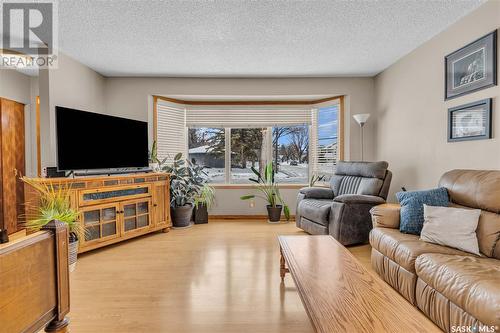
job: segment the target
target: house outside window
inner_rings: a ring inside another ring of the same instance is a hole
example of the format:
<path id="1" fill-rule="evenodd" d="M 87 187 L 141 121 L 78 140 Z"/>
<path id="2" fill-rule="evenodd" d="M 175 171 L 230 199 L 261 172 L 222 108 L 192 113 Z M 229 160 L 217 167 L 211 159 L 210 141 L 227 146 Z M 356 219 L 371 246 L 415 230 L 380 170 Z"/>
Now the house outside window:
<path id="1" fill-rule="evenodd" d="M 222 128 L 190 128 L 188 131 L 188 160 L 193 164 L 203 166 L 209 183 L 225 183 L 225 130 Z"/>

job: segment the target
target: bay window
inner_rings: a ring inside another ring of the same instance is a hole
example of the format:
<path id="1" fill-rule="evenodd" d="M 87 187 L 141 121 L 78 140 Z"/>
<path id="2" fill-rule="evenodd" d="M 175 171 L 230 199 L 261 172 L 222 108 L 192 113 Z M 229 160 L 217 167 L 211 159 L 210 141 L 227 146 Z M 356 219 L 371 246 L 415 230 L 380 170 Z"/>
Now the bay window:
<path id="1" fill-rule="evenodd" d="M 275 176 L 278 182 L 284 184 L 307 184 L 312 174 L 330 176 L 333 172 L 340 156 L 339 141 L 341 108 L 336 101 L 327 106 L 317 107 L 313 105 L 273 105 L 239 106 L 223 105 L 217 106 L 185 105 L 159 100 L 155 100 L 154 128 L 157 140 L 159 157 L 163 158 L 166 154 L 174 156 L 178 152 L 184 152 L 187 159 L 194 164 L 203 166 L 209 182 L 216 184 L 250 184 L 249 178 L 254 178 L 252 167 L 261 171 L 267 163 L 272 162 L 277 172 Z"/>

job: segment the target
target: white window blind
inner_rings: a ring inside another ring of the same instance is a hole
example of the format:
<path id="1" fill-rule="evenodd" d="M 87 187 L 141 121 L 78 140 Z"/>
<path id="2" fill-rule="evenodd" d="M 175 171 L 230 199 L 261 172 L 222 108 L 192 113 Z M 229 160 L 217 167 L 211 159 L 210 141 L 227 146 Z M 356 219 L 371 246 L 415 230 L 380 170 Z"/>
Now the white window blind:
<path id="1" fill-rule="evenodd" d="M 311 108 L 306 106 L 286 106 L 282 107 L 264 106 L 254 106 L 248 107 L 232 106 L 206 107 L 189 106 L 186 117 L 186 122 L 188 127 L 202 127 L 225 128 L 260 128 L 276 126 L 306 124 L 311 124 Z"/>
<path id="2" fill-rule="evenodd" d="M 334 104 L 312 108 L 306 105 L 294 106 L 202 106 L 182 105 L 158 100 L 157 107 L 157 131 L 158 155 L 160 159 L 167 157 L 167 161 L 171 162 L 174 156 L 181 151 L 187 157 L 187 128 L 268 128 L 276 126 L 310 125 L 309 150 L 309 169 L 310 174 L 330 176 L 334 173 L 339 154 L 338 141 L 339 104 Z"/>
<path id="3" fill-rule="evenodd" d="M 328 106 L 312 110 L 311 143 L 310 147 L 311 151 L 311 165 L 313 175 L 323 175 L 327 177 L 327 179 L 334 174 L 339 155 L 338 138 L 339 131 L 338 133 L 339 108 L 338 104 Z"/>
<path id="4" fill-rule="evenodd" d="M 317 137 L 318 133 L 317 129 L 318 123 L 317 115 L 319 110 L 313 109 L 311 113 L 310 139 L 309 149 L 310 153 L 310 158 L 309 162 L 310 174 L 313 175 L 318 175 L 317 150 L 318 148 L 318 139 Z"/>
<path id="5" fill-rule="evenodd" d="M 158 156 L 161 162 L 166 157 L 168 163 L 172 163 L 174 156 L 181 151 L 186 158 L 187 144 L 186 119 L 186 109 L 181 105 L 158 100 L 157 105 L 157 134 Z"/>

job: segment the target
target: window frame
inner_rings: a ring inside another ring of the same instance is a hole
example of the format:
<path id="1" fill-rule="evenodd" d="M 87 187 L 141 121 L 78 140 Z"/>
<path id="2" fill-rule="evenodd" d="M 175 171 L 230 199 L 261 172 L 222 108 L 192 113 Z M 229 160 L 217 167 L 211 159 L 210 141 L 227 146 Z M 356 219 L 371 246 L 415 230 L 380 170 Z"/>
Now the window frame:
<path id="1" fill-rule="evenodd" d="M 153 95 L 153 110 L 152 114 L 153 126 L 153 140 L 157 140 L 158 126 L 158 100 L 163 100 L 171 103 L 183 105 L 185 108 L 185 112 L 189 112 L 188 105 L 257 105 L 270 105 L 268 104 L 291 105 L 298 104 L 297 101 L 281 101 L 277 103 L 276 101 L 238 101 L 234 102 L 222 101 L 188 101 Z M 345 144 L 345 96 L 345 95 L 310 101 L 301 101 L 300 104 L 310 105 L 312 109 L 317 109 L 338 104 L 339 108 L 338 115 L 338 161 L 344 160 Z M 229 189 L 246 188 L 250 188 L 254 186 L 252 183 L 246 184 L 231 183 L 231 128 L 225 128 L 225 183 L 210 183 L 215 188 L 224 188 Z M 310 178 L 314 171 L 311 162 L 312 125 L 308 125 L 309 129 L 309 155 L 308 178 Z M 270 150 L 268 148 L 268 160 L 272 160 L 272 127 L 268 127 L 267 135 L 269 135 Z M 291 183 L 278 184 L 280 188 L 299 188 L 309 184 Z M 184 153 L 187 159 L 189 149 L 187 139 Z M 186 136 L 190 128 L 185 125 L 185 130 Z"/>
<path id="2" fill-rule="evenodd" d="M 345 100 L 345 96 L 338 96 L 338 102 L 335 102 L 337 99 L 315 104 L 313 108 L 317 109 L 323 108 L 337 104 L 339 105 L 338 118 L 338 161 L 343 161 L 345 156 L 345 145 L 344 147 L 345 139 Z"/>
<path id="3" fill-rule="evenodd" d="M 338 125 L 337 132 L 338 130 L 337 139 L 337 161 L 343 161 L 345 156 L 345 120 L 345 96 L 340 96 L 337 102 L 332 101 L 328 101 L 323 103 L 319 103 L 314 106 L 316 110 L 316 116 L 319 117 L 319 109 L 324 108 L 330 107 L 334 105 L 338 105 Z M 317 136 L 315 144 L 319 143 L 320 138 Z M 329 183 L 324 181 L 318 183 L 319 185 Z M 310 177 L 311 177 L 315 170 L 312 170 L 312 173 L 310 173 Z M 315 156 L 316 161 L 313 162 L 317 164 L 317 156 Z M 315 151 L 318 147 L 314 147 Z M 316 121 L 317 124 L 317 118 Z"/>

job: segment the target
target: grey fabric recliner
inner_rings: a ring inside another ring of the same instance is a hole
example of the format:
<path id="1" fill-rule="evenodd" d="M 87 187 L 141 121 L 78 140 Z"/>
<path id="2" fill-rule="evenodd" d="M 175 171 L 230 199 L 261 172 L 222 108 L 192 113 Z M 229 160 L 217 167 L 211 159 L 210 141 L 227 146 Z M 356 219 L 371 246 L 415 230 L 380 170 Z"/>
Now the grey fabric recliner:
<path id="1" fill-rule="evenodd" d="M 311 234 L 324 235 L 331 235 L 344 245 L 349 245 L 367 242 L 372 225 L 371 218 L 369 211 L 372 207 L 386 202 L 392 177 L 392 173 L 388 169 L 388 163 L 384 161 L 376 162 L 346 162 L 340 161 L 337 166 L 335 173 L 330 182 L 330 188 L 312 187 L 302 188 L 299 192 L 297 200 L 296 219 L 296 226 Z"/>

